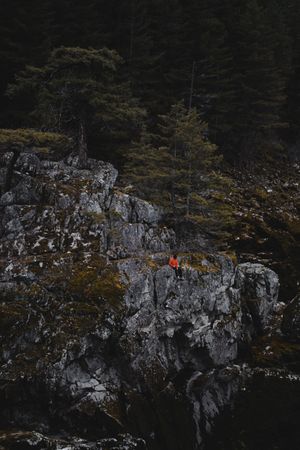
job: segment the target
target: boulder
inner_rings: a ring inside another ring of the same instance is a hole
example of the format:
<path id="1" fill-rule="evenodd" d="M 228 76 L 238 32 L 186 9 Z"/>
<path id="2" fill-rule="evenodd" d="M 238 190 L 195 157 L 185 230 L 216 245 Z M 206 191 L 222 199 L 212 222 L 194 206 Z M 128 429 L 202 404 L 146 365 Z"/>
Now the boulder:
<path id="1" fill-rule="evenodd" d="M 240 289 L 244 304 L 256 325 L 256 326 L 262 333 L 266 331 L 278 300 L 279 288 L 279 282 L 278 275 L 272 270 L 267 268 L 261 264 L 243 263 L 238 266 L 236 275 L 235 286 L 236 288 Z"/>

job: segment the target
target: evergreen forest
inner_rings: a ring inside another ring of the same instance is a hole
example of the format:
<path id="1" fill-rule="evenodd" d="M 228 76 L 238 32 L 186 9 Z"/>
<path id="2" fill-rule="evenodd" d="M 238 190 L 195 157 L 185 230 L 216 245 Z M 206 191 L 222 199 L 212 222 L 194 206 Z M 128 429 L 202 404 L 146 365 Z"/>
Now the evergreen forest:
<path id="1" fill-rule="evenodd" d="M 87 141 L 89 154 L 95 158 L 110 160 L 121 168 L 131 141 L 139 139 L 145 127 L 151 132 L 157 132 L 158 116 L 169 113 L 172 106 L 182 101 L 188 109 L 195 108 L 201 119 L 208 124 L 207 136 L 229 163 L 245 163 L 264 156 L 281 158 L 296 149 L 300 133 L 299 96 L 300 74 L 300 5 L 298 0 L 88 0 L 0 0 L 0 58 L 1 62 L 0 87 L 0 128 L 18 128 L 29 127 L 41 130 L 64 132 Z M 73 49 L 72 56 L 62 49 Z M 85 119 L 88 125 L 84 130 L 81 125 Z M 82 94 L 75 95 L 82 87 Z"/>

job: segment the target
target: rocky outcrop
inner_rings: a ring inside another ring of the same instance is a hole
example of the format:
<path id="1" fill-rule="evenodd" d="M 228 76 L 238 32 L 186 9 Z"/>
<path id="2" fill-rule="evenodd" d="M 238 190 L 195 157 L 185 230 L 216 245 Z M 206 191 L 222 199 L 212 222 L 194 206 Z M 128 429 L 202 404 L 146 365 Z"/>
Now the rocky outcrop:
<path id="1" fill-rule="evenodd" d="M 109 164 L 90 160 L 88 169 L 78 170 L 76 158 L 53 162 L 23 154 L 18 161 L 11 190 L 1 195 L 0 256 L 1 271 L 0 280 L 1 315 L 0 422 L 3 427 L 16 427 L 34 430 L 45 443 L 51 434 L 61 432 L 77 434 L 86 441 L 80 447 L 74 442 L 69 448 L 109 448 L 110 443 L 116 442 L 115 448 L 143 448 L 143 441 L 148 448 L 167 450 L 201 448 L 204 434 L 210 431 L 215 418 L 236 393 L 242 380 L 241 370 L 235 363 L 241 346 L 248 345 L 254 336 L 266 331 L 276 307 L 279 282 L 275 273 L 259 264 L 243 264 L 236 267 L 228 256 L 196 252 L 193 256 L 182 254 L 181 258 L 185 263 L 183 279 L 177 279 L 173 271 L 166 265 L 169 253 L 175 244 L 175 233 L 162 225 L 160 210 L 146 202 L 118 191 L 114 186 L 118 172 Z M 51 438 L 51 448 L 63 448 Z M 132 433 L 124 439 L 117 436 Z"/>
<path id="2" fill-rule="evenodd" d="M 91 442 L 78 438 L 68 439 L 61 437 L 48 437 L 36 432 L 5 432 L 0 435 L 0 449 L 18 448 L 20 449 L 55 450 L 83 450 L 87 449 L 92 450 L 145 450 L 145 442 L 141 439 L 135 439 L 128 435 L 120 435 L 118 438 L 104 439 L 98 442 Z"/>
<path id="3" fill-rule="evenodd" d="M 279 285 L 278 276 L 271 270 L 258 263 L 254 264 L 247 263 L 239 264 L 236 282 L 236 286 L 241 289 L 241 293 L 251 316 L 251 320 L 255 321 L 255 324 L 258 331 L 266 332 L 271 318 L 274 311 L 274 304 L 276 303 L 278 296 L 278 289 Z"/>
<path id="4" fill-rule="evenodd" d="M 77 170 L 77 158 L 70 158 L 65 162 L 41 161 L 29 154 L 21 154 L 16 166 L 17 171 L 12 189 L 1 196 L 0 205 L 2 216 L 0 231 L 1 238 L 0 254 L 7 257 L 63 252 L 70 250 L 100 252 L 112 258 L 125 258 L 148 250 L 153 252 L 168 251 L 174 240 L 174 232 L 158 226 L 160 211 L 148 203 L 112 190 L 118 173 L 110 164 L 89 160 L 89 170 Z"/>

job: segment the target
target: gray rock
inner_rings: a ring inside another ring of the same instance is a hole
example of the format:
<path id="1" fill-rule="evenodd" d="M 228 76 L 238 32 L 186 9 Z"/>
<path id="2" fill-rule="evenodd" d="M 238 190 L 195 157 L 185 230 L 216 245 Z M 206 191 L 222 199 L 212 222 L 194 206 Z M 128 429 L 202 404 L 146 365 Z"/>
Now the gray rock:
<path id="1" fill-rule="evenodd" d="M 40 160 L 36 154 L 30 153 L 21 153 L 18 158 L 15 165 L 15 170 L 16 170 L 25 174 L 34 175 L 37 173 L 40 167 Z"/>
<path id="2" fill-rule="evenodd" d="M 112 448 L 120 449 L 145 448 L 142 440 L 132 437 L 139 430 L 147 440 L 165 440 L 161 430 L 170 430 L 162 411 L 175 420 L 175 440 L 168 441 L 169 449 L 180 439 L 181 423 L 188 423 L 189 445 L 201 445 L 204 433 L 209 432 L 217 415 L 231 402 L 239 386 L 240 374 L 232 370 L 241 343 L 249 343 L 254 335 L 266 330 L 276 308 L 279 284 L 277 274 L 261 265 L 241 264 L 236 269 L 230 259 L 216 254 L 202 256 L 197 267 L 185 266 L 183 279 L 177 279 L 173 270 L 166 265 L 170 251 L 175 246 L 176 238 L 174 231 L 160 225 L 162 211 L 145 201 L 113 190 L 118 172 L 109 164 L 89 159 L 85 169 L 78 168 L 78 157 L 71 156 L 63 161 L 39 160 L 26 154 L 18 160 L 19 175 L 15 177 L 12 189 L 1 197 L 0 246 L 1 271 L 0 276 L 1 315 L 0 420 L 8 417 L 15 427 L 41 426 L 48 430 L 54 419 L 72 434 L 79 429 L 86 434 L 90 432 L 100 438 L 92 443 L 72 440 L 61 442 L 36 434 L 26 437 L 25 443 L 33 448 Z M 128 430 L 132 435 L 117 437 Z"/>
<path id="3" fill-rule="evenodd" d="M 270 322 L 278 299 L 279 285 L 279 280 L 277 274 L 273 271 L 260 264 L 243 263 L 239 265 L 237 270 L 235 286 L 241 290 L 241 294 L 247 305 L 253 318 L 258 326 L 265 332 Z"/>
<path id="4" fill-rule="evenodd" d="M 121 193 L 114 193 L 111 204 L 110 209 L 120 216 L 121 219 L 126 222 L 137 223 L 145 223 L 149 225 L 156 225 L 161 219 L 161 212 L 158 207 L 156 207 L 147 202 L 136 197 Z"/>
<path id="5" fill-rule="evenodd" d="M 141 439 L 135 438 L 128 434 L 119 435 L 115 438 L 109 438 L 96 441 L 89 441 L 73 436 L 62 438 L 58 437 L 48 436 L 44 433 L 25 431 L 13 431 L 11 432 L 4 432 L 0 433 L 0 446 L 5 445 L 6 446 L 1 448 L 21 448 L 21 444 L 25 449 L 48 450 L 110 450 L 146 450 L 146 443 Z"/>
<path id="6" fill-rule="evenodd" d="M 26 176 L 15 186 L 9 191 L 3 194 L 0 199 L 0 206 L 14 205 L 18 205 L 37 204 L 41 200 L 41 196 L 36 188 L 35 184 L 32 179 Z"/>

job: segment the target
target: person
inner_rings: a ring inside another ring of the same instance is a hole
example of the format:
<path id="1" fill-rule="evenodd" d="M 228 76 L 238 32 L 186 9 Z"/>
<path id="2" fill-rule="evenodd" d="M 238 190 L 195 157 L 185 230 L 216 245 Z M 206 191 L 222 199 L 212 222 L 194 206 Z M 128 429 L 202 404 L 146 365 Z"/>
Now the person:
<path id="1" fill-rule="evenodd" d="M 169 260 L 169 265 L 175 272 L 177 278 L 182 278 L 182 270 L 180 266 L 177 258 L 177 254 L 172 255 Z"/>

